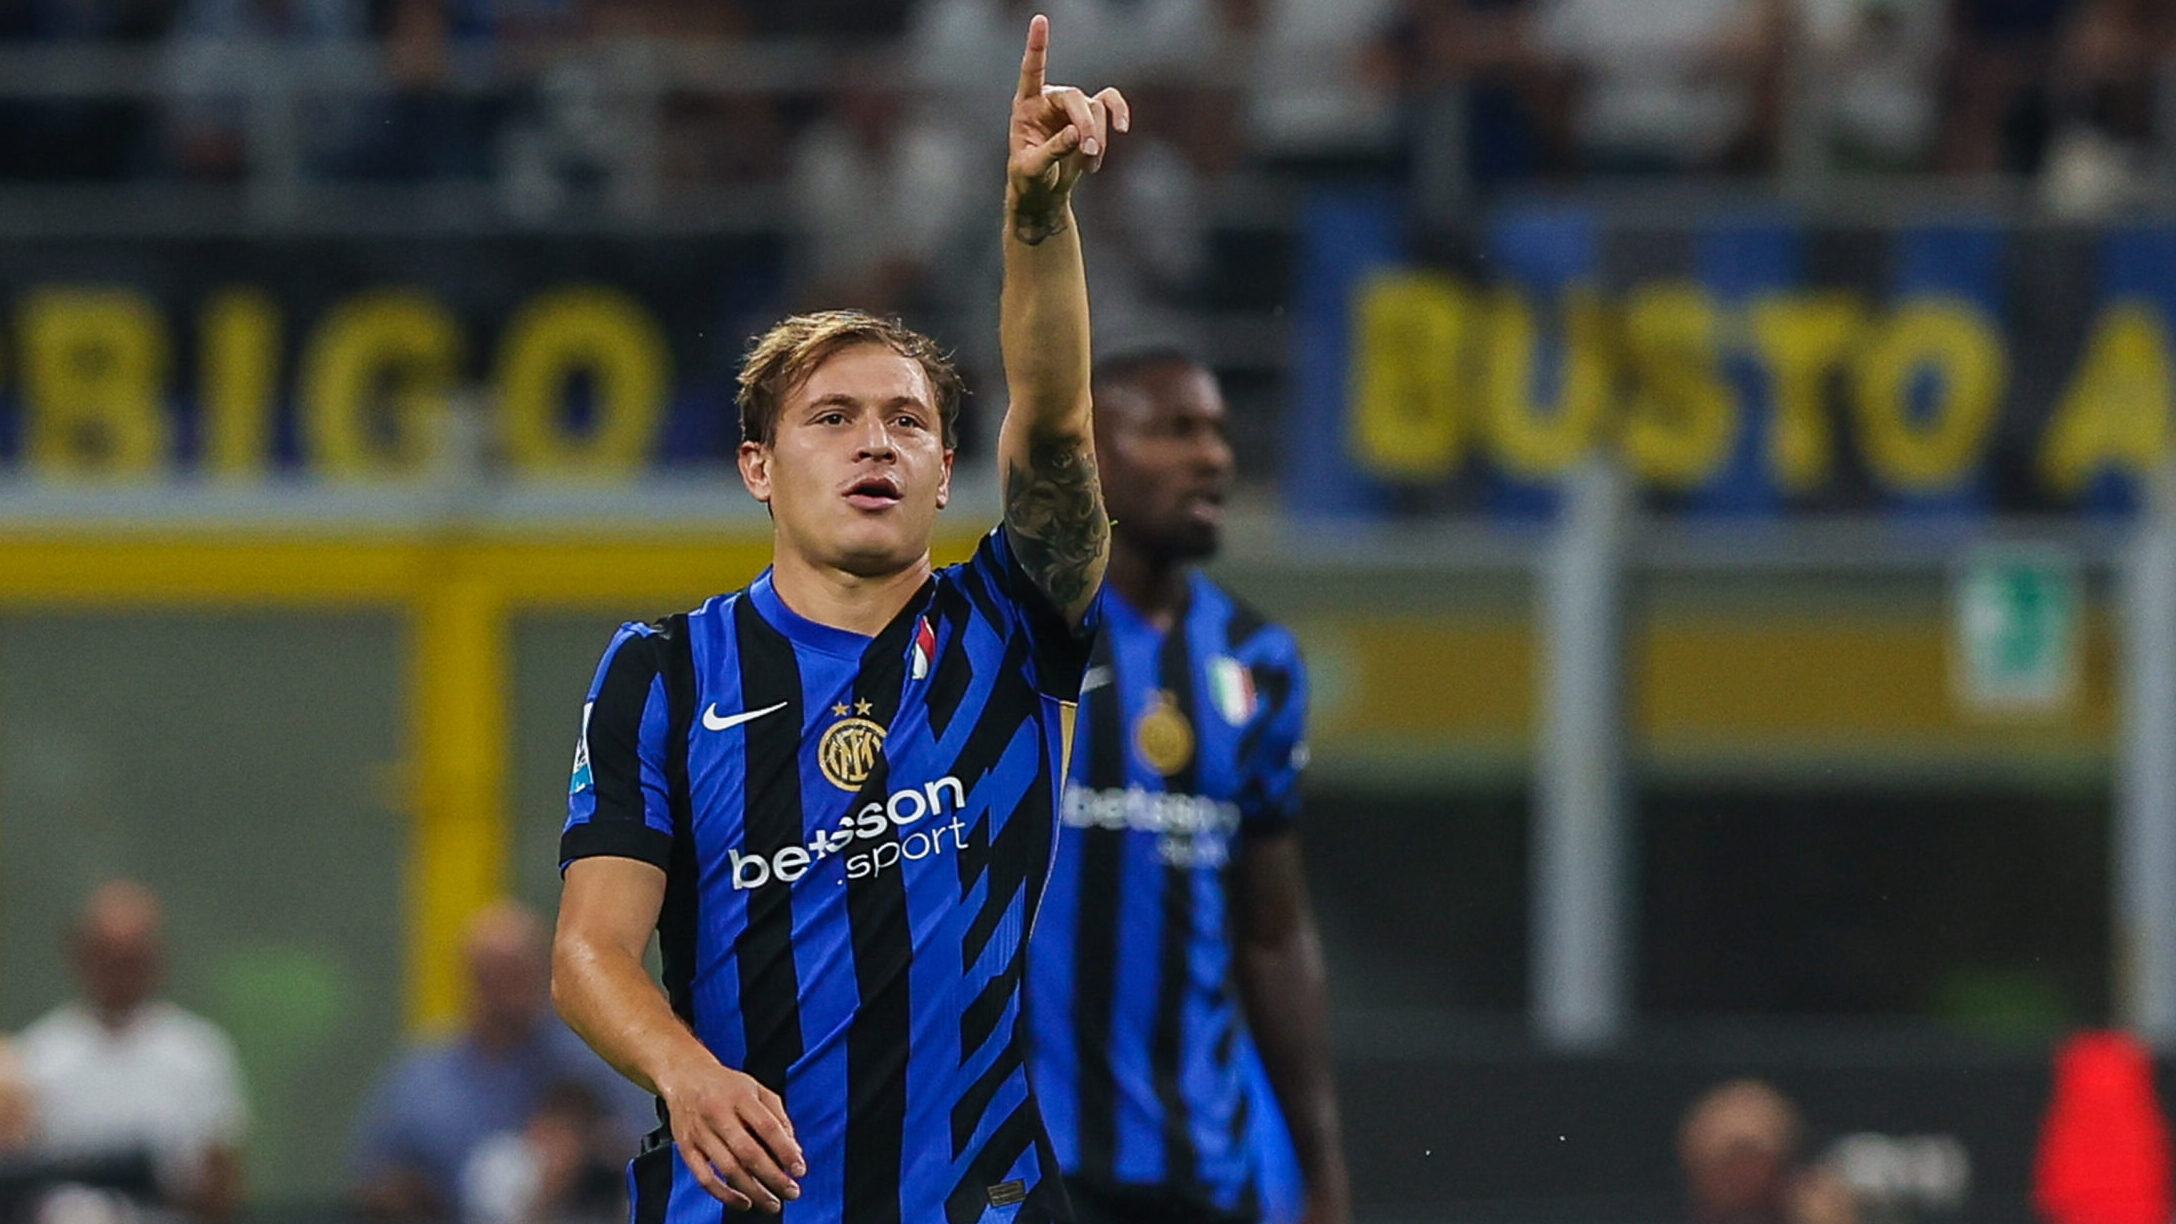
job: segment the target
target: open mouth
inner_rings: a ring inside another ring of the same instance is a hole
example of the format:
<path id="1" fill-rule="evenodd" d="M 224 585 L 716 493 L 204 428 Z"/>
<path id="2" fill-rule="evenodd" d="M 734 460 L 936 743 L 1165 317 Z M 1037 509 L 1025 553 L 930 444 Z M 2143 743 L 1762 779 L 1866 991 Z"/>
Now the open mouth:
<path id="1" fill-rule="evenodd" d="M 887 475 L 869 475 L 859 479 L 847 488 L 844 495 L 850 504 L 865 510 L 882 510 L 897 504 L 902 498 L 903 492 L 895 478 Z"/>
<path id="2" fill-rule="evenodd" d="M 1215 519 L 1221 516 L 1225 501 L 1225 492 L 1220 489 L 1205 489 L 1191 492 L 1182 497 L 1181 508 L 1185 513 L 1198 519 Z"/>

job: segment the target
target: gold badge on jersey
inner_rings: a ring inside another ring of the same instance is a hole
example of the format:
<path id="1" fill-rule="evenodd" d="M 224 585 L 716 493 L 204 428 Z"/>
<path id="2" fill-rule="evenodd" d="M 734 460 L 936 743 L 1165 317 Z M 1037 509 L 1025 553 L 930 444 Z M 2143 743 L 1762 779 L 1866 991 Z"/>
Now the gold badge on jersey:
<path id="1" fill-rule="evenodd" d="M 1195 736 L 1189 721 L 1179 709 L 1173 695 L 1167 691 L 1159 691 L 1152 697 L 1149 707 L 1137 720 L 1134 730 L 1134 746 L 1141 760 L 1159 773 L 1169 775 L 1179 772 L 1191 762 L 1195 749 Z"/>
<path id="2" fill-rule="evenodd" d="M 872 773 L 883 746 L 887 729 L 866 717 L 847 717 L 847 706 L 840 704 L 832 707 L 833 714 L 842 719 L 825 731 L 818 744 L 819 765 L 826 779 L 842 790 L 857 791 Z M 869 702 L 856 703 L 856 714 L 867 714 L 870 710 Z"/>

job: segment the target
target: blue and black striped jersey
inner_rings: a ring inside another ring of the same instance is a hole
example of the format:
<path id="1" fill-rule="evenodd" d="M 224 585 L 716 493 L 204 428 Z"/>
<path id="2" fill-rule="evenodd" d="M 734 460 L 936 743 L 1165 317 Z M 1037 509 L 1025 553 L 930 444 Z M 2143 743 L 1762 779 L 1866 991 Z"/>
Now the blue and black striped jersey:
<path id="1" fill-rule="evenodd" d="M 1296 1206 L 1299 1180 L 1289 1138 L 1246 1026 L 1235 984 L 1226 899 L 1226 868 L 1243 840 L 1287 830 L 1296 815 L 1299 773 L 1304 765 L 1305 674 L 1295 640 L 1196 572 L 1186 606 L 1168 633 L 1150 623 L 1107 586 L 1100 598 L 1101 631 L 1085 678 L 1055 870 L 1030 957 L 1029 1016 L 1032 1073 L 1065 1172 L 1101 1186 L 1159 1188 L 1177 1200 L 1238 1217 L 1278 1219 Z"/>
<path id="2" fill-rule="evenodd" d="M 657 864 L 669 878 L 659 929 L 664 985 L 675 1009 L 720 1059 L 780 1093 L 808 1161 L 800 1198 L 784 1207 L 790 1222 L 1030 1224 L 1062 1216 L 1062 1194 L 1027 1079 L 1018 1027 L 1024 949 L 1051 864 L 1063 751 L 1088 647 L 1018 569 L 1000 527 L 966 564 L 941 569 L 887 628 L 872 638 L 805 620 L 782 604 L 767 572 L 745 590 L 651 625 L 626 625 L 605 652 L 585 711 L 560 859 L 616 855 Z M 667 1145 L 636 1158 L 632 1171 L 636 1223 L 717 1224 L 720 1208 Z"/>

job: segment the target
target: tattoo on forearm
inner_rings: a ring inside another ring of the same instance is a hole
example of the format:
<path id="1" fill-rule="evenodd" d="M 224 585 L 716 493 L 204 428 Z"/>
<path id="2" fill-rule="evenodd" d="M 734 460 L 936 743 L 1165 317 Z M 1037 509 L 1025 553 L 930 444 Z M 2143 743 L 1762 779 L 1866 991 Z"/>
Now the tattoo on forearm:
<path id="1" fill-rule="evenodd" d="M 1049 238 L 1065 232 L 1068 226 L 1067 211 L 1062 205 L 1027 207 L 1015 211 L 1011 218 L 1012 233 L 1024 245 L 1035 246 Z"/>
<path id="2" fill-rule="evenodd" d="M 1029 577 L 1061 610 L 1073 610 L 1090 594 L 1094 563 L 1102 556 L 1109 530 L 1093 454 L 1084 440 L 1059 439 L 1031 444 L 1026 468 L 1015 462 L 1009 464 L 1005 490 L 1005 518 L 1017 557 Z"/>

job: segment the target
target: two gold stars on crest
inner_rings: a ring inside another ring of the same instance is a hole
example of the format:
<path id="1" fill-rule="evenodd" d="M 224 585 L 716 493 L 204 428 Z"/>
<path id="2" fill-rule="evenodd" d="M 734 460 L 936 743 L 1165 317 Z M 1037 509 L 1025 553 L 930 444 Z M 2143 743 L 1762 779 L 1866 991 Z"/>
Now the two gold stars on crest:
<path id="1" fill-rule="evenodd" d="M 866 717 L 873 712 L 873 703 L 867 700 L 856 700 L 851 711 L 854 715 Z M 845 702 L 833 704 L 830 711 L 837 717 L 845 717 L 849 715 L 849 707 Z"/>

